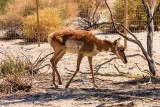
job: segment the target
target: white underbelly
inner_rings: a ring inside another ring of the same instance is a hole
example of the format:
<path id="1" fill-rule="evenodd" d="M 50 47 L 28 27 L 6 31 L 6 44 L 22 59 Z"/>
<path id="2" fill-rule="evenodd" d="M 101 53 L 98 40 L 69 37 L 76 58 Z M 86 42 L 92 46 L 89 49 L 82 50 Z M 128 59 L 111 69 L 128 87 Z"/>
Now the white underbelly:
<path id="1" fill-rule="evenodd" d="M 81 41 L 71 40 L 67 40 L 65 44 L 66 50 L 66 52 L 75 53 L 79 53 L 79 52 L 83 45 L 83 42 Z"/>
<path id="2" fill-rule="evenodd" d="M 76 54 L 81 52 L 80 51 L 82 47 L 84 44 L 82 41 L 71 40 L 67 40 L 65 44 L 66 50 L 66 52 L 72 53 Z M 94 43 L 94 47 L 93 51 L 89 52 L 87 50 L 86 52 L 84 51 L 80 53 L 86 56 L 92 56 L 96 55 L 99 51 L 98 52 L 97 47 Z"/>
<path id="3" fill-rule="evenodd" d="M 94 56 L 99 52 L 95 51 L 93 51 L 89 53 L 84 53 L 85 56 Z"/>

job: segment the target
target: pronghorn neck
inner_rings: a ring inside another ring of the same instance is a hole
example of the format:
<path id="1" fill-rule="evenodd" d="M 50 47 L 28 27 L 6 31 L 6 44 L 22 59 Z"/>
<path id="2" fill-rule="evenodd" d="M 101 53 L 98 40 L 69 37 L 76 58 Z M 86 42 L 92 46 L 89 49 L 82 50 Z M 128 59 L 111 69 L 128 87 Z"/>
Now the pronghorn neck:
<path id="1" fill-rule="evenodd" d="M 108 51 L 112 52 L 113 44 L 111 41 L 107 40 L 98 40 L 100 41 L 96 43 L 97 48 L 100 52 L 104 51 Z"/>

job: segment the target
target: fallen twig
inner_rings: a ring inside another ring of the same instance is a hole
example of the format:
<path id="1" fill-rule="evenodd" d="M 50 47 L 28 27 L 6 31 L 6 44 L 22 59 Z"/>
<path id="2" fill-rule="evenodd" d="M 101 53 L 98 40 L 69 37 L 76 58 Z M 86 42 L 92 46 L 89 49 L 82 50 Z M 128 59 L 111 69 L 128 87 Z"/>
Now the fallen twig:
<path id="1" fill-rule="evenodd" d="M 135 64 L 140 71 L 148 74 L 151 73 L 147 70 L 144 70 L 144 71 L 140 69 L 140 66 L 139 68 L 138 63 L 135 63 Z"/>
<path id="2" fill-rule="evenodd" d="M 133 101 L 122 101 L 124 102 L 120 102 L 111 104 L 105 104 L 97 106 L 98 107 L 133 107 L 134 105 Z"/>
<path id="3" fill-rule="evenodd" d="M 98 71 L 101 67 L 102 66 L 114 60 L 115 59 L 119 59 L 116 57 L 114 57 L 109 60 L 101 64 L 97 65 L 94 69 L 96 69 L 96 72 L 98 72 Z M 139 56 L 143 58 L 145 61 L 146 59 L 143 55 L 139 54 L 134 54 L 132 55 L 126 55 L 127 59 L 128 58 L 136 56 Z M 160 64 L 156 62 L 155 63 L 160 66 Z"/>
<path id="4" fill-rule="evenodd" d="M 116 65 L 114 63 L 114 66 L 118 72 L 120 74 L 124 75 L 125 73 L 120 71 Z"/>

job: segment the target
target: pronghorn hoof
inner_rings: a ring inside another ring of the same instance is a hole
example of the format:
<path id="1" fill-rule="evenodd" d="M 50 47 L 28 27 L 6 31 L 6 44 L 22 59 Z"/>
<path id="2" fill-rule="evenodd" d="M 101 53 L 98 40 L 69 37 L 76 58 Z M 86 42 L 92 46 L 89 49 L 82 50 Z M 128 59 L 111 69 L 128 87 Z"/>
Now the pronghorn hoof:
<path id="1" fill-rule="evenodd" d="M 98 90 L 99 86 L 95 84 L 94 87 L 95 88 L 97 88 Z"/>
<path id="2" fill-rule="evenodd" d="M 58 84 L 57 86 L 54 82 L 51 86 L 55 86 L 55 88 L 58 88 Z"/>
<path id="3" fill-rule="evenodd" d="M 65 88 L 68 88 L 70 86 L 66 85 Z"/>
<path id="4" fill-rule="evenodd" d="M 60 80 L 59 85 L 62 85 L 62 82 Z"/>

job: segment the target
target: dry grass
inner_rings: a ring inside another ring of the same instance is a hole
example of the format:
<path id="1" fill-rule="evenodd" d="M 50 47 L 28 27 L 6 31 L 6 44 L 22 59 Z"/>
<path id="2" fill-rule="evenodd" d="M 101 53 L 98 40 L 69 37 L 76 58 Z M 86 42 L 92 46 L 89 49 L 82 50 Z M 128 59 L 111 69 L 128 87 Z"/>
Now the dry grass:
<path id="1" fill-rule="evenodd" d="M 31 90 L 32 86 L 31 81 L 28 81 L 30 80 L 23 77 L 24 76 L 16 75 L 7 75 L 9 76 L 4 79 L 3 80 L 3 81 L 0 85 L 0 92 L 5 93 L 11 93 L 19 91 L 23 91 L 28 92 Z"/>
<path id="2" fill-rule="evenodd" d="M 27 92 L 31 90 L 32 86 L 30 79 L 30 77 L 31 76 L 27 75 L 29 71 L 28 72 L 29 63 L 28 59 L 25 58 L 25 56 L 21 57 L 16 57 L 16 56 L 11 53 L 13 52 L 8 52 L 2 53 L 1 51 L 1 57 L 2 57 L 1 61 L 0 70 L 0 81 L 1 79 L 0 88 L 0 92 L 3 93 L 11 93 L 19 91 L 23 91 Z"/>

